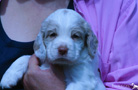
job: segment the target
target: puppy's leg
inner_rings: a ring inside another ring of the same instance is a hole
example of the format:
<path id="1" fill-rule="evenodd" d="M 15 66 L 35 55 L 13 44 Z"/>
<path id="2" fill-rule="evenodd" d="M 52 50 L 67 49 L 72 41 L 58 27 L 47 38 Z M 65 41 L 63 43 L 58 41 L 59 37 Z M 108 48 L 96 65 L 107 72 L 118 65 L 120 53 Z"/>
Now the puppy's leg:
<path id="1" fill-rule="evenodd" d="M 97 87 L 96 83 L 97 84 L 95 81 L 90 83 L 88 80 L 88 82 L 86 81 L 79 81 L 77 82 L 73 82 L 68 85 L 67 86 L 66 90 L 106 90 L 104 89 L 96 89 L 96 85 Z"/>
<path id="2" fill-rule="evenodd" d="M 71 83 L 68 85 L 67 86 L 65 90 L 86 90 L 83 86 L 82 87 L 80 83 L 73 82 L 75 83 Z"/>
<path id="3" fill-rule="evenodd" d="M 1 82 L 0 81 L 0 86 L 3 88 L 11 88 L 11 87 L 16 85 L 19 80 L 23 77 L 23 75 L 26 71 L 28 66 L 28 62 L 30 57 L 30 55 L 27 55 L 19 57 L 16 61 L 15 59 L 15 63 L 14 61 L 13 63 L 8 69 L 3 76 Z"/>

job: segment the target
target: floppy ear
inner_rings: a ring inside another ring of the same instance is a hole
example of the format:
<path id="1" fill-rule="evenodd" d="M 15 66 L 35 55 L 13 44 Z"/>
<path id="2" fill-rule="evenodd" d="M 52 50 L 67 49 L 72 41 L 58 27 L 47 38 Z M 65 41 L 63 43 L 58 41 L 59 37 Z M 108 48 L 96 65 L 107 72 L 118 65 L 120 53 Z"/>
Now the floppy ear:
<path id="1" fill-rule="evenodd" d="M 98 42 L 97 38 L 91 29 L 91 28 L 87 22 L 86 24 L 86 28 L 84 29 L 88 29 L 86 31 L 86 45 L 88 49 L 88 52 L 92 59 L 94 59 L 94 57 L 97 51 Z"/>
<path id="2" fill-rule="evenodd" d="M 44 37 L 45 33 L 42 27 L 41 30 L 38 35 L 34 43 L 34 48 L 33 46 L 35 54 L 35 55 L 40 59 L 41 63 L 45 61 L 46 57 L 46 45 L 44 43 Z"/>

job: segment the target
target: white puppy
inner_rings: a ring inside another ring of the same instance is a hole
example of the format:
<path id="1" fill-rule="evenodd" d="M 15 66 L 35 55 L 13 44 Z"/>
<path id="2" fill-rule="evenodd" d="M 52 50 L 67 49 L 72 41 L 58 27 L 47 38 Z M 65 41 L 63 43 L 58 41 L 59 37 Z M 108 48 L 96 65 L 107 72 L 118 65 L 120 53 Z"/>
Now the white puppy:
<path id="1" fill-rule="evenodd" d="M 54 64 L 58 64 L 63 66 L 66 79 L 65 80 L 67 85 L 66 90 L 105 90 L 105 88 L 100 78 L 100 75 L 98 71 L 98 61 L 97 46 L 98 42 L 96 37 L 91 30 L 90 26 L 88 24 L 79 14 L 72 10 L 64 9 L 60 9 L 51 14 L 42 24 L 42 26 L 37 38 L 36 39 L 34 44 L 34 48 L 35 54 L 40 60 L 41 64 L 40 69 L 45 69 L 49 68 L 48 62 L 49 63 Z M 28 61 L 30 57 L 29 54 L 27 57 L 26 55 L 17 59 L 10 67 L 5 73 L 1 81 L 1 86 L 4 88 L 11 88 L 11 86 L 15 86 L 16 85 L 18 80 L 20 80 L 25 72 L 27 71 Z"/>

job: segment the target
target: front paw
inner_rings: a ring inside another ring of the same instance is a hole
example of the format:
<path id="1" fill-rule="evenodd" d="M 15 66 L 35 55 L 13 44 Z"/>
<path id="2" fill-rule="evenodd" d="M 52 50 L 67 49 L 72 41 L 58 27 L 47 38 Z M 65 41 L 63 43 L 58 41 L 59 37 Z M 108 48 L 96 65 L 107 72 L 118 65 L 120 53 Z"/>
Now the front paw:
<path id="1" fill-rule="evenodd" d="M 16 60 L 15 61 L 9 68 L 5 73 L 2 78 L 1 83 L 0 81 L 0 86 L 3 88 L 10 88 L 17 85 L 17 83 L 23 76 L 23 75 L 26 71 L 28 66 L 28 62 L 30 57 L 29 55 L 25 55 L 21 57 Z"/>
<path id="2" fill-rule="evenodd" d="M 69 84 L 67 86 L 66 90 L 105 90 L 103 89 L 96 89 L 97 85 L 97 81 L 94 80 L 90 82 L 88 81 L 84 81 L 72 82 Z"/>
<path id="3" fill-rule="evenodd" d="M 2 78 L 1 83 L 0 81 L 0 85 L 3 89 L 6 88 L 10 88 L 16 85 L 18 81 L 19 77 L 19 75 L 15 74 L 18 72 L 11 71 L 7 71 Z"/>
<path id="4" fill-rule="evenodd" d="M 85 89 L 83 85 L 80 85 L 82 84 L 78 82 L 76 83 L 72 83 L 74 82 L 70 83 L 69 86 L 68 84 L 65 90 L 88 90 L 86 89 Z"/>

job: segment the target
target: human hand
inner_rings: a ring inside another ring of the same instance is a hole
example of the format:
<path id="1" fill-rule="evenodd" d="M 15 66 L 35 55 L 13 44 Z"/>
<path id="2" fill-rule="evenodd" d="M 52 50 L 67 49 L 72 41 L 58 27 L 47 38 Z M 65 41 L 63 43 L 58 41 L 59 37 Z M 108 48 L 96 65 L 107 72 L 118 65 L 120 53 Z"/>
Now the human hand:
<path id="1" fill-rule="evenodd" d="M 52 66 L 51 64 L 51 68 L 46 70 L 41 70 L 39 67 L 39 62 L 36 56 L 34 55 L 32 55 L 29 61 L 28 70 L 25 74 L 23 79 L 24 87 L 25 90 L 65 90 L 64 75 L 62 71 L 62 68 L 58 66 Z"/>

